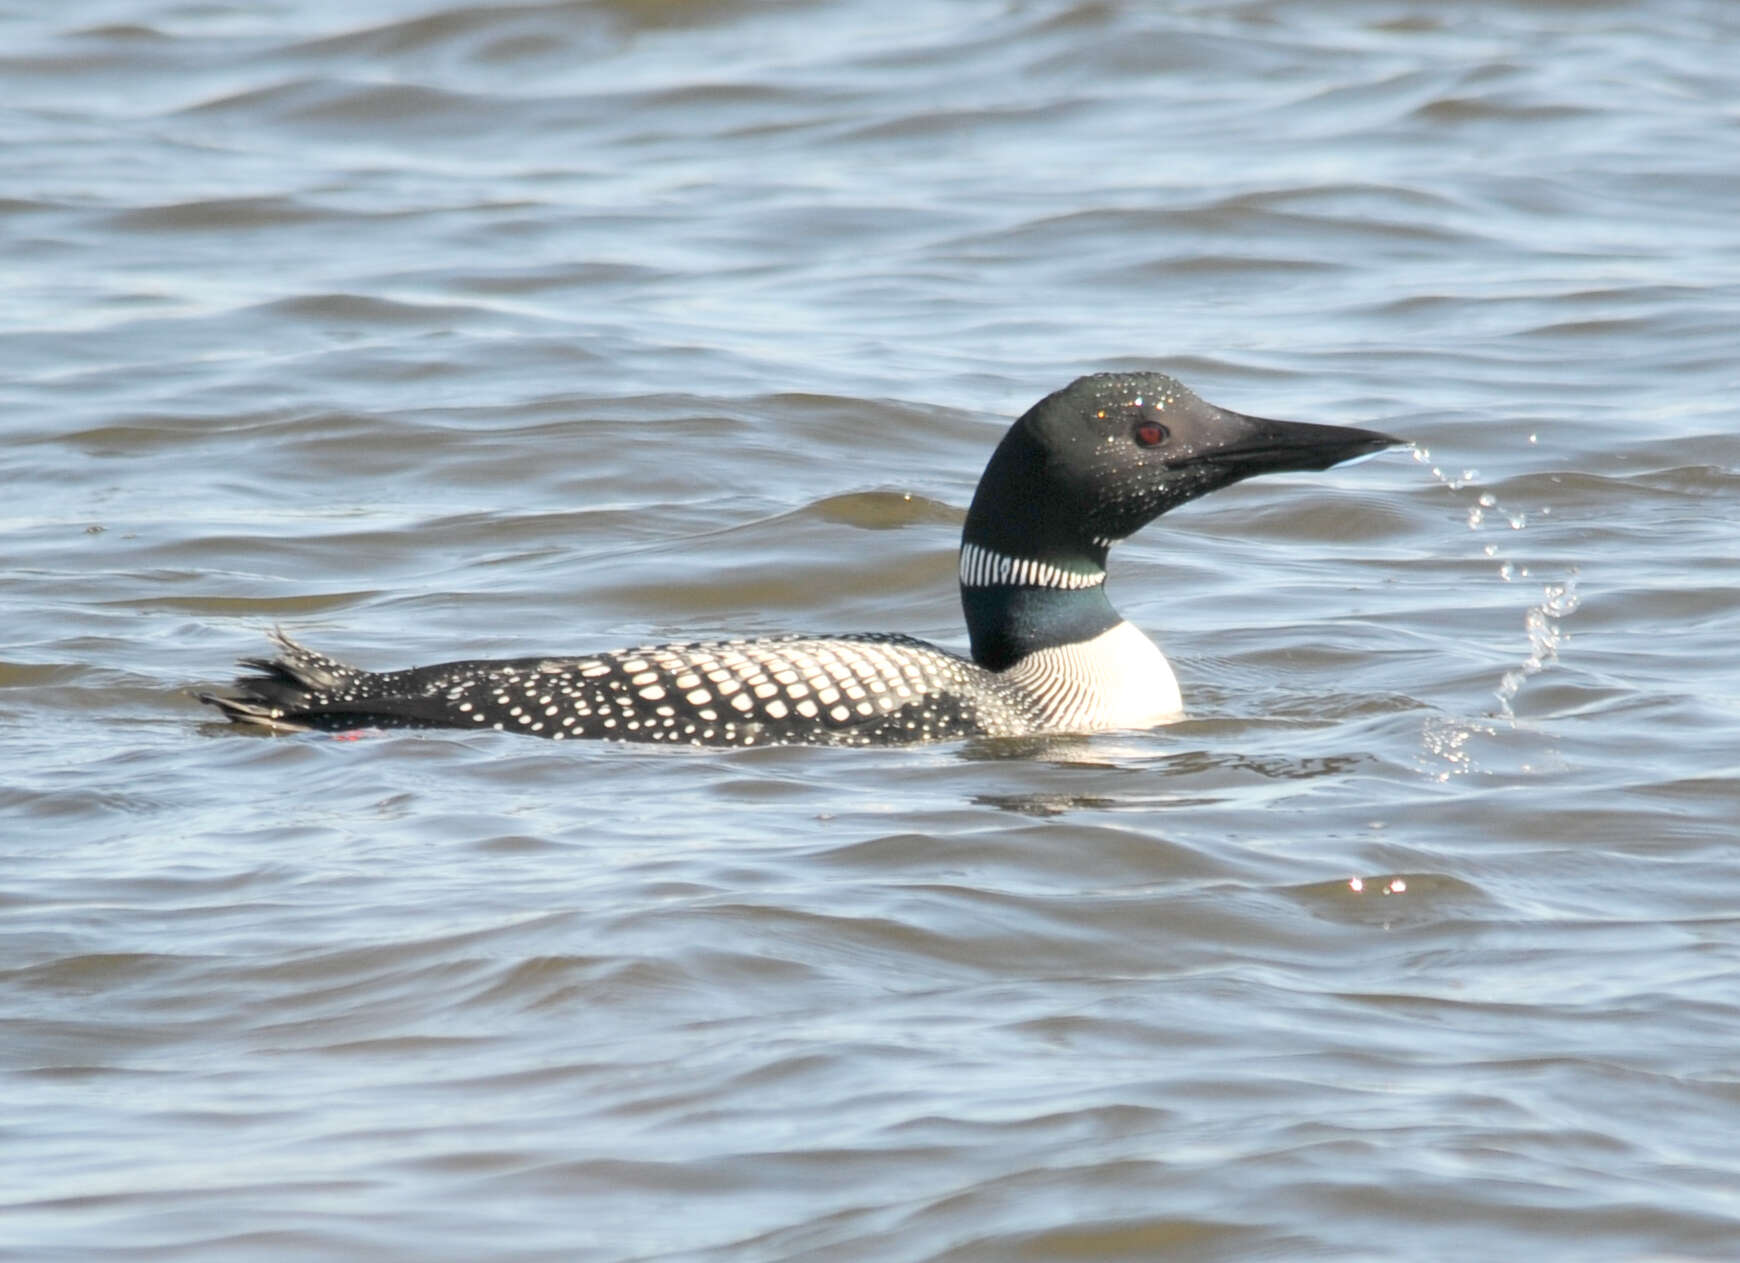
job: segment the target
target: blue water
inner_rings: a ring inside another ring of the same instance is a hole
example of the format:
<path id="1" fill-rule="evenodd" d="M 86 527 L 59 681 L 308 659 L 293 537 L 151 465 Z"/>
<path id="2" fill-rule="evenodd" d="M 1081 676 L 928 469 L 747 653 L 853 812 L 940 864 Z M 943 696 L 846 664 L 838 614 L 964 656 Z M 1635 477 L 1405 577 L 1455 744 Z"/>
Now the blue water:
<path id="1" fill-rule="evenodd" d="M 1689 0 L 1610 5 L 958 3 L 228 3 L 82 2 L 0 9 L 0 523 L 9 564 L 0 569 L 0 1257 L 559 1259 L 1728 1259 L 1738 1230 L 1740 676 L 1727 665 L 1740 623 L 1740 441 L 1733 421 L 1740 305 L 1740 9 Z M 978 471 L 1008 420 L 1082 371 L 1158 367 L 1240 412 L 1380 428 L 1416 445 L 1351 468 L 1248 482 L 1172 513 L 1114 554 L 1110 594 L 1174 659 L 1191 717 L 1165 729 L 1045 743 L 685 752 L 459 732 L 260 739 L 216 723 L 192 693 L 222 685 L 272 626 L 371 667 L 761 632 L 897 630 L 960 646 L 954 547 Z"/>

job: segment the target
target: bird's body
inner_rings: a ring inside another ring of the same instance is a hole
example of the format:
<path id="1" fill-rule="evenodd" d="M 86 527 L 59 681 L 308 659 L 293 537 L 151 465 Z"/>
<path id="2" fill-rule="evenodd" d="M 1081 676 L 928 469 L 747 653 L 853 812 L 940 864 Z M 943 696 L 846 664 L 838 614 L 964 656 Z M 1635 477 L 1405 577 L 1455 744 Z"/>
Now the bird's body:
<path id="1" fill-rule="evenodd" d="M 971 660 L 901 634 L 799 636 L 659 645 L 587 655 L 452 662 L 391 672 L 366 672 L 276 636 L 278 657 L 250 660 L 233 696 L 201 695 L 233 721 L 280 730 L 431 727 L 517 731 L 558 739 L 592 738 L 716 746 L 787 744 L 883 745 L 962 738 L 1147 728 L 1182 715 L 1177 679 L 1156 643 L 1119 616 L 1104 595 L 1105 561 L 1110 545 L 1179 503 L 1256 473 L 1323 468 L 1397 442 L 1366 430 L 1261 420 L 1214 408 L 1162 374 L 1137 373 L 1085 377 L 1040 402 L 1011 427 L 984 472 L 963 532 L 960 571 L 962 601 L 972 641 Z"/>
<path id="2" fill-rule="evenodd" d="M 249 662 L 263 674 L 242 684 L 248 696 L 220 703 L 233 717 L 284 728 L 465 727 L 517 731 L 558 739 L 595 738 L 702 745 L 893 744 L 979 735 L 1012 735 L 1034 731 L 1043 721 L 1031 698 L 995 673 L 912 637 L 870 635 L 822 638 L 800 636 L 648 646 L 584 656 L 454 662 L 387 673 L 362 672 L 278 636 L 279 657 Z"/>

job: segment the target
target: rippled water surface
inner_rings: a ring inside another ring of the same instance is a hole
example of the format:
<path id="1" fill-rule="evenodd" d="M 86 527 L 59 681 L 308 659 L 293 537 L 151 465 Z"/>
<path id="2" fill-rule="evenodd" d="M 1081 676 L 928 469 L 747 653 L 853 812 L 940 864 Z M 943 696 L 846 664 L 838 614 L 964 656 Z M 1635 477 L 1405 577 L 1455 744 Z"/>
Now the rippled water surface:
<path id="1" fill-rule="evenodd" d="M 0 1073 L 0 1254 L 7 1258 L 830 1259 L 1733 1259 L 1740 1236 L 1740 669 L 1740 442 L 1734 421 L 1740 299 L 1740 9 L 1726 3 L 869 3 L 76 0 L 0 6 L 0 460 L 6 564 L 0 571 Z M 896 750 L 669 751 L 464 732 L 260 739 L 212 722 L 192 692 L 222 683 L 271 626 L 373 667 L 767 631 L 901 630 L 959 646 L 953 549 L 978 470 L 1007 420 L 1081 371 L 1159 367 L 1242 412 L 1382 428 L 1418 444 L 1350 469 L 1247 483 L 1175 512 L 1116 553 L 1112 595 L 1175 659 L 1192 717 L 1154 733 Z"/>

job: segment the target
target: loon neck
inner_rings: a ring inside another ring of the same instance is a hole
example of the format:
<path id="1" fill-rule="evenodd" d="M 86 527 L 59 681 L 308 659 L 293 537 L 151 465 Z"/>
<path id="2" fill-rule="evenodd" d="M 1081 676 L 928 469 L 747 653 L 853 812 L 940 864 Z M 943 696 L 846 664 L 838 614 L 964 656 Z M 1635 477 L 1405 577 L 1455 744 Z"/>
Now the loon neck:
<path id="1" fill-rule="evenodd" d="M 1083 732 L 1145 727 L 1179 718 L 1183 710 L 1176 677 L 1158 646 L 1116 612 L 1105 595 L 1103 565 L 1088 557 L 1073 558 L 1074 565 L 998 553 L 969 539 L 961 549 L 961 595 L 975 661 L 1021 688 L 1031 697 L 1047 730 Z"/>
<path id="2" fill-rule="evenodd" d="M 1053 460 L 1023 422 L 1008 430 L 992 455 L 975 492 L 963 529 L 960 562 L 961 597 L 974 660 L 988 669 L 1002 671 L 1035 652 L 1088 641 L 1122 621 L 1104 596 L 1105 564 L 1111 540 L 1093 537 L 1073 496 L 1059 482 Z"/>
<path id="3" fill-rule="evenodd" d="M 1123 621 L 1104 594 L 1103 548 L 1097 559 L 1088 555 L 1018 556 L 998 551 L 969 539 L 963 542 L 960 557 L 961 598 L 974 661 L 990 670 L 1003 671 L 1035 652 L 1090 641 Z"/>

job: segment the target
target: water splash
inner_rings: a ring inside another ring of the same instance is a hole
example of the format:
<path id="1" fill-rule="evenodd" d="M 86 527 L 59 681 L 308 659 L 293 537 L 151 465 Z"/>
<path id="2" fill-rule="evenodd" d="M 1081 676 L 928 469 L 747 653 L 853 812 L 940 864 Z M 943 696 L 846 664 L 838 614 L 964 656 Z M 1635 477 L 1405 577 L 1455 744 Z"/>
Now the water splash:
<path id="1" fill-rule="evenodd" d="M 1477 722 L 1472 723 L 1445 716 L 1436 716 L 1427 719 L 1422 732 L 1422 768 L 1438 783 L 1447 783 L 1453 777 L 1468 774 L 1474 767 L 1470 744 L 1478 731 L 1491 731 Z"/>
<path id="2" fill-rule="evenodd" d="M 1514 704 L 1526 681 L 1558 662 L 1561 648 L 1570 637 L 1561 624 L 1580 605 L 1575 565 L 1550 579 L 1535 575 L 1528 564 L 1507 555 L 1518 533 L 1528 528 L 1531 515 L 1540 520 L 1551 516 L 1551 505 L 1543 505 L 1526 512 L 1507 506 L 1492 491 L 1479 488 L 1479 470 L 1448 471 L 1432 462 L 1430 450 L 1416 445 L 1413 452 L 1415 462 L 1425 465 L 1436 480 L 1463 500 L 1472 488 L 1474 495 L 1463 516 L 1469 531 L 1487 534 L 1480 546 L 1481 555 L 1493 562 L 1498 579 L 1507 584 L 1540 584 L 1539 596 L 1527 605 L 1521 618 L 1529 650 L 1519 663 L 1503 671 L 1493 692 L 1498 705 L 1483 717 L 1439 716 L 1427 721 L 1422 736 L 1422 769 L 1441 783 L 1476 771 L 1475 746 L 1485 752 L 1504 746 L 1506 733 L 1521 735 Z M 1524 772 L 1539 770 L 1540 765 L 1532 754 L 1518 766 Z M 1528 443 L 1537 444 L 1538 436 L 1530 433 Z"/>
<path id="3" fill-rule="evenodd" d="M 1566 636 L 1561 627 L 1561 620 L 1576 610 L 1580 602 L 1576 589 L 1577 570 L 1572 566 L 1562 582 L 1544 584 L 1542 600 L 1527 610 L 1524 621 L 1530 644 L 1530 653 L 1519 666 L 1505 673 L 1496 692 L 1502 715 L 1514 722 L 1513 701 L 1525 680 L 1558 660 L 1559 649 Z"/>
<path id="4" fill-rule="evenodd" d="M 1569 638 L 1561 622 L 1578 608 L 1577 567 L 1571 566 L 1559 579 L 1543 581 L 1540 598 L 1526 609 L 1522 618 L 1530 652 L 1517 666 L 1504 672 L 1494 692 L 1500 717 L 1515 722 L 1514 701 L 1526 680 L 1558 661 L 1561 646 Z M 1491 491 L 1480 491 L 1464 516 L 1469 529 L 1476 532 L 1495 527 L 1519 533 L 1528 526 L 1528 513 L 1504 506 Z M 1461 491 L 1479 483 L 1479 470 L 1465 469 L 1454 475 L 1431 463 L 1431 451 L 1416 444 L 1412 453 L 1416 462 L 1428 466 L 1433 477 L 1451 491 Z M 1501 541 L 1489 540 L 1482 545 L 1482 555 L 1497 562 L 1496 573 L 1506 584 L 1534 579 L 1529 567 L 1504 556 L 1505 546 Z M 1539 517 L 1551 515 L 1551 505 L 1534 510 Z M 1530 433 L 1528 443 L 1538 444 L 1538 435 Z"/>

